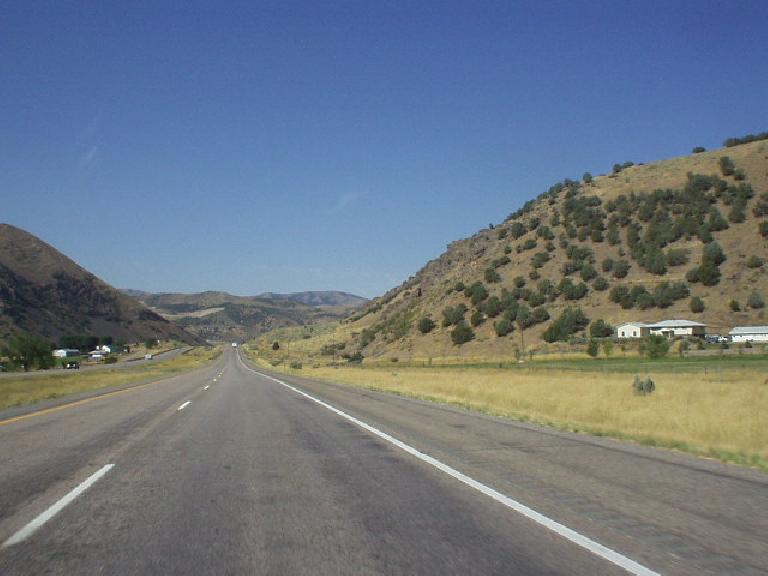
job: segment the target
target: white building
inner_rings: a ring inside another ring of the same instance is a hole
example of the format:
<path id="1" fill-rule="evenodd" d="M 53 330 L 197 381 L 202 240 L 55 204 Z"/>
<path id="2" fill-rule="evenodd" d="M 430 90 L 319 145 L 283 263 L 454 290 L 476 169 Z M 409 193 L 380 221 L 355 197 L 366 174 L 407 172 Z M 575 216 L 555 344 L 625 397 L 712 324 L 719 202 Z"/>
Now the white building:
<path id="1" fill-rule="evenodd" d="M 620 338 L 643 338 L 649 334 L 649 329 L 647 324 L 640 322 L 628 322 L 617 327 L 617 336 Z"/>
<path id="2" fill-rule="evenodd" d="M 732 342 L 768 342 L 768 326 L 736 326 L 729 333 Z"/>
<path id="3" fill-rule="evenodd" d="M 53 356 L 57 358 L 63 358 L 81 355 L 80 350 L 74 349 L 57 349 L 53 351 Z"/>
<path id="4" fill-rule="evenodd" d="M 686 336 L 705 337 L 706 325 L 698 322 L 680 319 L 682 320 L 666 320 L 656 323 L 648 325 L 650 334 L 661 335 L 670 338 L 677 336 Z"/>

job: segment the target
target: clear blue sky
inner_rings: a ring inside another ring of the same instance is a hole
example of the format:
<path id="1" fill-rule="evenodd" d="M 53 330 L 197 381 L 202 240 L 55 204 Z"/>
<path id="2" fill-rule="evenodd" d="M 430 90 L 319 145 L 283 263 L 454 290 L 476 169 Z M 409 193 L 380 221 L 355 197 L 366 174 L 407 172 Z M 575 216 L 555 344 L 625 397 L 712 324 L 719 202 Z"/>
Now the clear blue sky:
<path id="1" fill-rule="evenodd" d="M 156 291 L 227 290 L 237 294 L 338 289 L 373 297 L 402 282 L 453 241 L 499 221 L 558 180 L 608 172 L 614 162 L 644 162 L 689 153 L 693 146 L 718 147 L 726 137 L 768 130 L 768 2 L 720 1 L 461 2 L 253 1 L 239 2 L 3 2 L 0 6 L 0 219 L 35 233 L 113 285 Z"/>

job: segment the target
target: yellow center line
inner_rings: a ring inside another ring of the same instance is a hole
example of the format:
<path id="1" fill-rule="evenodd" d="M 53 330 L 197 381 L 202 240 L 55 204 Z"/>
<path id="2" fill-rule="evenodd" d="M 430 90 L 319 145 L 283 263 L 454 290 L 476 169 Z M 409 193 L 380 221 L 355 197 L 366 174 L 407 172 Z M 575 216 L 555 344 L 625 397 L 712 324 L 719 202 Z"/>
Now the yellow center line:
<path id="1" fill-rule="evenodd" d="M 2 426 L 23 420 L 67 409 L 88 403 L 93 401 L 110 397 L 138 389 L 158 383 L 163 380 L 158 380 L 103 394 L 71 402 L 25 414 L 13 417 L 0 421 L 0 426 Z"/>

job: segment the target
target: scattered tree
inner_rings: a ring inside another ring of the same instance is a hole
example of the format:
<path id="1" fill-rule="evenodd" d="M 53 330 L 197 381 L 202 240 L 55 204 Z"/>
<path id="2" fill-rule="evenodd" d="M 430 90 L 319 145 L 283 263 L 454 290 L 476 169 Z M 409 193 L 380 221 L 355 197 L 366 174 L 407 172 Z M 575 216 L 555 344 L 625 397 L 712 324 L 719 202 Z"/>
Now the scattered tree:
<path id="1" fill-rule="evenodd" d="M 721 171 L 724 176 L 732 176 L 735 170 L 735 166 L 732 160 L 728 156 L 724 156 L 719 159 L 719 164 Z"/>
<path id="2" fill-rule="evenodd" d="M 507 335 L 514 330 L 514 325 L 512 321 L 504 315 L 499 321 L 494 324 L 494 326 L 497 336 L 502 337 Z"/>
<path id="3" fill-rule="evenodd" d="M 666 356 L 669 350 L 669 343 L 668 339 L 660 335 L 651 334 L 646 338 L 641 341 L 640 348 L 640 352 L 651 358 L 660 358 Z"/>
<path id="4" fill-rule="evenodd" d="M 474 333 L 470 327 L 462 320 L 454 327 L 451 333 L 451 337 L 453 344 L 457 345 L 461 345 L 468 342 L 474 338 Z"/>
<path id="5" fill-rule="evenodd" d="M 747 300 L 747 306 L 753 309 L 762 309 L 765 305 L 764 300 L 759 292 L 755 290 L 749 296 Z"/>
<path id="6" fill-rule="evenodd" d="M 613 335 L 614 330 L 613 326 L 612 326 L 601 319 L 599 319 L 590 324 L 590 336 L 594 338 L 604 338 L 609 337 Z"/>
<path id="7" fill-rule="evenodd" d="M 419 321 L 417 326 L 419 331 L 424 334 L 431 332 L 435 326 L 435 322 L 429 317 L 422 317 Z"/>
<path id="8" fill-rule="evenodd" d="M 8 357 L 8 363 L 11 368 L 22 368 L 27 371 L 33 368 L 44 369 L 51 368 L 55 362 L 52 353 L 51 343 L 39 337 L 30 334 L 22 333 L 11 337 L 7 344 L 0 349 L 0 355 Z"/>
<path id="9" fill-rule="evenodd" d="M 764 260 L 760 257 L 756 255 L 751 255 L 748 259 L 746 263 L 747 267 L 752 268 L 756 268 L 760 267 L 764 264 Z"/>

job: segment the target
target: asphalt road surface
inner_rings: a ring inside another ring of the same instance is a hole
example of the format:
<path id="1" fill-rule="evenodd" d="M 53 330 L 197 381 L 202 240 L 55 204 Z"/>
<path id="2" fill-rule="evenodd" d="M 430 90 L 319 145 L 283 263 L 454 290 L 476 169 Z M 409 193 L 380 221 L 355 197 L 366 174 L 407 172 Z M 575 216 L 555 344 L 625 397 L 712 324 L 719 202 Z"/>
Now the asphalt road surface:
<path id="1" fill-rule="evenodd" d="M 393 396 L 276 375 L 258 375 L 228 346 L 220 360 L 200 371 L 39 412 L 0 421 L 0 575 L 57 574 L 182 574 L 655 574 L 768 574 L 768 474 L 613 441 L 569 434 Z"/>

